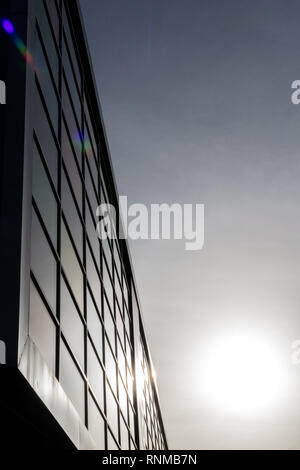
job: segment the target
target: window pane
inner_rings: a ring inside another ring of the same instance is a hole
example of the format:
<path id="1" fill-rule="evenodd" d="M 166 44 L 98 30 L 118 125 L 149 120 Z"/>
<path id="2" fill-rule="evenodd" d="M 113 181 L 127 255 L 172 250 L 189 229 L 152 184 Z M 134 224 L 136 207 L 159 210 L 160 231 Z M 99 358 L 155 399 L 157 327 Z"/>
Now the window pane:
<path id="1" fill-rule="evenodd" d="M 82 212 L 82 184 L 78 169 L 75 160 L 75 158 L 70 142 L 64 123 L 63 122 L 62 129 L 62 151 L 63 157 L 67 170 L 73 189 L 80 212 Z"/>
<path id="2" fill-rule="evenodd" d="M 108 384 L 106 387 L 106 396 L 107 412 L 107 416 L 108 422 L 115 436 L 116 440 L 118 440 L 118 409 L 117 404 Z"/>
<path id="3" fill-rule="evenodd" d="M 124 334 L 124 324 L 120 313 L 118 307 L 116 310 L 116 317 L 118 334 L 122 345 L 124 349 L 124 339 L 125 341 Z"/>
<path id="4" fill-rule="evenodd" d="M 126 365 L 125 356 L 120 343 L 118 340 L 118 363 L 120 372 L 124 381 L 126 381 Z"/>
<path id="5" fill-rule="evenodd" d="M 33 195 L 38 207 L 51 239 L 55 248 L 57 247 L 57 204 L 45 170 L 36 146 L 34 143 L 33 152 L 33 174 L 32 189 Z"/>
<path id="6" fill-rule="evenodd" d="M 59 24 L 59 19 L 55 0 L 46 0 L 46 2 L 48 9 L 49 15 L 50 13 L 51 22 L 54 32 L 57 43 L 58 45 L 59 43 L 59 29 L 60 31 Z"/>
<path id="7" fill-rule="evenodd" d="M 62 189 L 62 205 L 63 211 L 72 234 L 72 237 L 76 245 L 77 250 L 79 255 L 82 261 L 83 251 L 83 229 L 76 206 L 64 171 L 62 173 L 62 183 L 61 181 Z"/>
<path id="8" fill-rule="evenodd" d="M 127 386 L 129 397 L 132 403 L 133 399 L 133 379 L 130 373 L 129 369 L 127 369 Z"/>
<path id="9" fill-rule="evenodd" d="M 44 107 L 41 101 L 39 93 L 35 86 L 34 93 L 34 109 L 33 114 L 34 118 L 34 129 L 38 138 L 39 143 L 42 149 L 42 152 L 47 164 L 50 173 L 55 186 L 57 188 L 57 174 L 58 156 L 58 152 L 52 133 L 50 129 L 49 123 L 45 113 Z"/>
<path id="10" fill-rule="evenodd" d="M 64 37 L 63 39 L 62 56 L 63 64 L 66 76 L 67 82 L 69 87 L 76 116 L 78 123 L 82 122 L 81 121 L 81 104 L 77 87 L 74 77 L 69 56 L 67 49 L 67 47 Z"/>
<path id="11" fill-rule="evenodd" d="M 101 288 L 100 279 L 96 270 L 95 265 L 90 252 L 89 248 L 87 246 L 86 259 L 86 267 L 88 280 L 98 309 L 101 310 Z"/>
<path id="12" fill-rule="evenodd" d="M 88 167 L 86 168 L 85 177 L 86 189 L 88 194 L 88 198 L 90 203 L 93 216 L 95 217 L 96 213 L 96 211 L 99 205 L 97 197 L 92 181 Z"/>
<path id="13" fill-rule="evenodd" d="M 48 67 L 45 58 L 38 34 L 36 34 L 35 51 L 35 59 L 38 79 L 41 87 L 44 98 L 46 102 L 47 108 L 50 115 L 53 127 L 57 136 L 58 130 L 58 102 L 57 98 L 50 75 Z"/>
<path id="14" fill-rule="evenodd" d="M 103 331 L 102 324 L 99 317 L 95 307 L 92 298 L 87 290 L 87 319 L 88 329 L 94 344 L 101 360 L 103 360 Z"/>
<path id="15" fill-rule="evenodd" d="M 66 275 L 68 279 L 74 295 L 79 307 L 82 312 L 83 310 L 83 274 L 79 264 L 64 223 L 62 223 L 61 238 L 61 258 L 63 267 Z"/>
<path id="16" fill-rule="evenodd" d="M 131 450 L 136 450 L 137 449 L 135 444 L 133 440 L 132 439 L 130 440 Z"/>
<path id="17" fill-rule="evenodd" d="M 125 322 L 126 332 L 129 338 L 130 338 L 130 322 L 129 315 L 126 309 L 124 309 L 125 317 Z"/>
<path id="18" fill-rule="evenodd" d="M 43 1 L 41 0 L 36 2 L 36 6 L 37 18 L 38 22 L 42 35 L 42 37 L 47 48 L 47 53 L 51 67 L 52 71 L 56 84 L 58 83 L 59 68 L 59 64 L 57 52 L 54 43 L 53 38 L 49 24 Z M 52 8 L 50 8 L 52 15 L 54 21 L 54 13 L 55 7 L 52 0 L 48 1 L 48 5 L 53 4 Z M 57 29 L 57 14 L 54 23 L 54 25 Z"/>
<path id="19" fill-rule="evenodd" d="M 89 205 L 87 203 L 86 205 L 86 227 L 89 241 L 91 245 L 94 255 L 95 259 L 100 262 L 100 246 L 99 241 L 96 230 L 96 227 L 90 211 Z"/>
<path id="20" fill-rule="evenodd" d="M 62 96 L 63 108 L 64 114 L 69 132 L 71 137 L 71 141 L 75 151 L 76 156 L 80 169 L 82 168 L 82 134 L 80 128 L 80 123 L 76 122 L 75 117 L 71 103 L 70 97 L 65 84 L 65 81 L 63 80 Z"/>
<path id="21" fill-rule="evenodd" d="M 103 239 L 105 240 L 102 240 L 103 251 L 105 256 L 105 258 L 108 268 L 109 271 L 112 275 L 112 253 L 110 247 L 110 245 L 108 239 Z"/>
<path id="22" fill-rule="evenodd" d="M 115 273 L 115 278 L 114 276 L 115 284 L 114 282 L 115 287 L 116 299 L 118 303 L 118 307 L 122 315 L 123 315 L 123 300 L 122 291 L 118 276 L 116 270 Z"/>
<path id="23" fill-rule="evenodd" d="M 56 327 L 39 295 L 37 290 L 32 281 L 30 283 L 30 306 L 29 329 L 29 334 L 31 338 L 36 345 L 42 355 L 53 373 L 55 373 L 55 360 L 56 338 Z"/>
<path id="24" fill-rule="evenodd" d="M 74 303 L 67 287 L 63 279 L 61 281 L 61 327 L 64 335 L 74 355 L 79 362 L 84 371 L 84 327 Z"/>
<path id="25" fill-rule="evenodd" d="M 106 299 L 104 299 L 104 316 L 105 328 L 107 336 L 114 352 L 115 352 L 115 324 L 113 318 L 112 318 L 110 310 L 107 305 Z"/>
<path id="26" fill-rule="evenodd" d="M 117 445 L 110 432 L 108 430 L 108 450 L 119 450 L 118 446 Z"/>
<path id="27" fill-rule="evenodd" d="M 129 450 L 129 433 L 127 428 L 122 418 L 120 420 L 121 439 L 121 446 L 122 450 Z"/>
<path id="28" fill-rule="evenodd" d="M 106 343 L 105 352 L 105 363 L 106 373 L 112 388 L 115 392 L 116 394 L 116 376 L 117 378 L 116 371 L 116 363 L 107 340 L 106 339 L 105 345 Z"/>
<path id="29" fill-rule="evenodd" d="M 126 353 L 127 361 L 130 371 L 132 370 L 132 352 L 129 341 L 128 340 L 126 336 Z"/>
<path id="30" fill-rule="evenodd" d="M 107 263 L 103 262 L 103 281 L 106 294 L 108 299 L 109 305 L 113 313 L 114 310 L 113 295 L 113 290 L 111 280 L 107 270 L 106 264 Z"/>
<path id="31" fill-rule="evenodd" d="M 118 376 L 119 380 L 119 401 L 121 410 L 125 420 L 128 420 L 128 415 L 127 404 L 128 400 L 127 399 L 127 395 L 125 387 L 121 379 L 120 375 Z"/>
<path id="32" fill-rule="evenodd" d="M 89 137 L 90 138 L 94 153 L 97 157 L 97 146 L 96 139 L 94 131 L 94 127 L 93 127 L 89 110 L 86 97 L 85 98 L 85 112 L 86 124 L 88 129 Z"/>
<path id="33" fill-rule="evenodd" d="M 115 240 L 114 243 L 114 255 L 115 267 L 117 271 L 118 277 L 121 286 L 121 281 L 122 277 L 121 276 L 122 268 L 120 256 L 119 251 L 119 246 Z"/>
<path id="34" fill-rule="evenodd" d="M 105 450 L 105 425 L 104 420 L 95 403 L 91 395 L 89 395 L 88 410 L 88 416 L 89 430 L 94 441 L 97 447 L 97 450 Z"/>
<path id="35" fill-rule="evenodd" d="M 104 407 L 104 389 L 103 391 L 104 384 L 103 379 L 104 381 L 104 376 L 102 368 L 99 362 L 91 344 L 88 340 L 88 379 L 92 390 L 96 397 L 99 406 L 103 411 Z"/>
<path id="36" fill-rule="evenodd" d="M 64 29 L 66 36 L 67 41 L 69 46 L 72 62 L 75 72 L 76 79 L 80 90 L 81 87 L 81 76 L 79 64 L 77 58 L 74 47 L 74 42 L 72 37 L 70 28 L 69 23 L 65 9 L 63 4 L 63 23 Z"/>
<path id="37" fill-rule="evenodd" d="M 101 201 L 104 202 L 108 203 L 109 202 L 108 193 L 107 187 L 104 179 L 103 170 L 103 166 L 100 167 L 101 183 L 101 193 L 102 191 Z"/>
<path id="38" fill-rule="evenodd" d="M 130 426 L 130 430 L 133 436 L 134 436 L 135 428 L 135 418 L 134 420 L 135 416 L 133 410 L 131 406 L 129 406 L 129 414 Z"/>
<path id="39" fill-rule="evenodd" d="M 62 341 L 61 344 L 61 350 L 60 373 L 60 381 L 63 388 L 67 395 L 70 399 L 80 416 L 83 422 L 85 421 L 85 408 L 84 403 L 85 387 L 84 382 L 79 372 L 66 347 Z"/>
<path id="40" fill-rule="evenodd" d="M 90 138 L 89 130 L 88 129 L 86 124 L 85 122 L 84 137 L 84 145 L 85 155 L 89 165 L 94 183 L 96 187 L 97 188 L 98 188 L 99 182 L 98 165 L 97 160 L 97 156 L 93 149 Z"/>
<path id="41" fill-rule="evenodd" d="M 36 278 L 38 283 L 44 294 L 53 312 L 56 312 L 56 285 L 57 265 L 54 257 L 34 210 L 33 209 L 32 218 L 31 249 L 31 268 Z"/>
<path id="42" fill-rule="evenodd" d="M 124 275 L 123 278 L 123 287 L 124 299 L 125 305 L 128 311 L 129 299 L 129 293 L 126 280 Z"/>

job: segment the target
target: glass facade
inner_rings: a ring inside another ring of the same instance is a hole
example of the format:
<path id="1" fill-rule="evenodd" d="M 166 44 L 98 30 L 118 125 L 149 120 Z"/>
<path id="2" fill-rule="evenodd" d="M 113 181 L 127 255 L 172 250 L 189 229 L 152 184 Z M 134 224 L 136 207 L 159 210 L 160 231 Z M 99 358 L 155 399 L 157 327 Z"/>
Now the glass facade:
<path id="1" fill-rule="evenodd" d="M 156 449 L 164 450 L 165 448 L 164 436 L 162 431 L 161 426 L 157 413 L 157 406 L 153 391 L 152 381 L 155 380 L 147 357 L 142 339 L 140 339 L 141 359 L 142 381 L 141 379 L 142 397 L 141 403 L 142 417 L 142 428 L 143 448 L 146 450 L 158 450 Z"/>
<path id="2" fill-rule="evenodd" d="M 29 332 L 31 338 L 62 387 L 98 449 L 166 448 L 166 442 L 158 415 L 160 411 L 155 400 L 155 384 L 149 378 L 150 371 L 142 339 L 138 341 L 142 354 L 141 362 L 144 378 L 142 393 L 143 416 L 138 416 L 140 406 L 137 399 L 135 375 L 135 342 L 140 336 L 139 332 L 134 333 L 132 303 L 132 278 L 123 255 L 124 249 L 119 240 L 100 242 L 96 232 L 96 209 L 100 202 L 110 201 L 112 178 L 103 161 L 103 151 L 99 128 L 101 124 L 89 101 L 90 78 L 86 74 L 75 38 L 67 2 L 36 0 L 34 31 L 34 53 L 35 67 L 32 94 L 34 109 L 33 115 L 31 259 L 31 274 Z M 146 435 L 141 443 L 139 424 L 142 420 Z"/>

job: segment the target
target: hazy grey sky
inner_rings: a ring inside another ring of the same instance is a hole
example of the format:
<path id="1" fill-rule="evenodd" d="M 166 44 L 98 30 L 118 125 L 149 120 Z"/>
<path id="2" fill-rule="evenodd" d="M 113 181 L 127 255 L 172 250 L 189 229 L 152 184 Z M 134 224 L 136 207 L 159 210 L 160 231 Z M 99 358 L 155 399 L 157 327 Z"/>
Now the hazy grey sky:
<path id="1" fill-rule="evenodd" d="M 290 343 L 300 336 L 300 257 L 299 251 L 300 153 L 300 107 L 291 105 L 291 82 L 300 78 L 300 1 L 294 0 L 81 0 L 82 7 L 119 191 L 133 202 L 149 203 L 166 202 L 204 203 L 206 212 L 205 225 L 205 248 L 199 252 L 185 252 L 183 242 L 131 242 L 131 250 L 152 354 L 157 371 L 161 403 L 170 448 L 300 448 L 300 367 L 290 366 Z M 210 408 L 202 397 L 201 361 L 208 343 L 224 331 L 232 328 L 253 329 L 271 339 L 282 356 L 290 382 L 285 398 L 278 408 L 263 416 L 236 418 Z"/>

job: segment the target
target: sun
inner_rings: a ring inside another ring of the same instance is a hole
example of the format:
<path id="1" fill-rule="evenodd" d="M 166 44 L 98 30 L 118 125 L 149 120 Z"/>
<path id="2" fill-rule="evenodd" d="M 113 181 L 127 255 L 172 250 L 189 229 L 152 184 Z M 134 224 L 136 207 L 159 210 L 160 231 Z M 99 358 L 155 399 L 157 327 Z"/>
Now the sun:
<path id="1" fill-rule="evenodd" d="M 285 383 L 284 374 L 284 369 L 280 355 L 270 341 L 256 333 L 251 333 L 242 331 L 221 335 L 211 342 L 204 353 L 201 374 L 202 391 L 208 404 L 216 410 L 239 415 L 262 413 L 266 412 L 276 406 L 282 397 Z"/>

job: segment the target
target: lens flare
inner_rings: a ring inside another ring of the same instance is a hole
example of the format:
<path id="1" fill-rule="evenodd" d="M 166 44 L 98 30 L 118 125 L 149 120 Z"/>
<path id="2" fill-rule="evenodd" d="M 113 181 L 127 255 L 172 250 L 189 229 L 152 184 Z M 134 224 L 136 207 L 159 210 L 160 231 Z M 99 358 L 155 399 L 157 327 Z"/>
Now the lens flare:
<path id="1" fill-rule="evenodd" d="M 11 36 L 15 45 L 28 64 L 31 66 L 34 71 L 36 71 L 36 67 L 32 56 L 24 43 L 16 33 L 15 28 L 13 24 L 9 19 L 5 18 L 1 20 L 1 23 L 2 27 L 5 32 Z"/>
<path id="2" fill-rule="evenodd" d="M 74 141 L 76 144 L 81 146 L 83 152 L 85 152 L 86 156 L 89 157 L 91 153 L 92 149 L 92 146 L 90 141 L 87 137 L 86 139 L 84 132 L 79 132 L 75 135 L 74 140 Z"/>
<path id="3" fill-rule="evenodd" d="M 10 20 L 6 18 L 3 18 L 1 22 L 2 27 L 5 32 L 10 35 L 14 34 L 15 30 L 14 26 Z"/>

